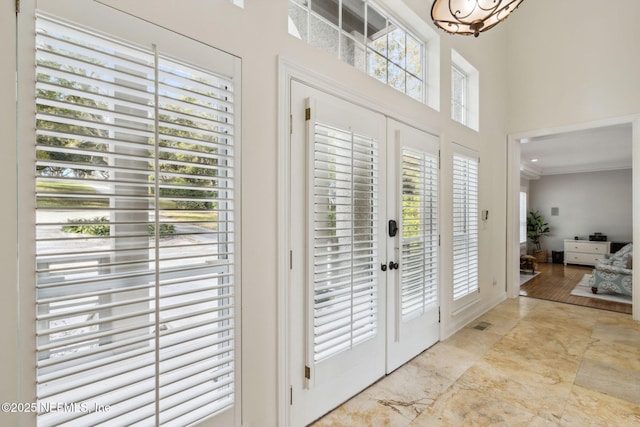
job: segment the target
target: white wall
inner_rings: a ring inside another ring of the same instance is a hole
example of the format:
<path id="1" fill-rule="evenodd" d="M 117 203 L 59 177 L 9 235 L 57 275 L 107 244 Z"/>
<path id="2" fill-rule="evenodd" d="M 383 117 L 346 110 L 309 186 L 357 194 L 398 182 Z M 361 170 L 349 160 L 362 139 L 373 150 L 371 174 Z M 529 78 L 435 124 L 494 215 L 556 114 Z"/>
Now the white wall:
<path id="1" fill-rule="evenodd" d="M 564 239 L 572 239 L 576 236 L 586 240 L 591 233 L 598 232 L 607 235 L 609 241 L 620 242 L 630 242 L 632 238 L 632 170 L 622 170 L 543 176 L 538 180 L 530 181 L 530 194 L 531 208 L 539 210 L 549 224 L 551 235 L 541 238 L 542 248 L 549 250 L 563 250 Z M 559 208 L 559 216 L 551 216 L 551 207 Z"/>
<path id="2" fill-rule="evenodd" d="M 442 232 L 443 336 L 449 335 L 505 297 L 506 144 L 508 80 L 506 26 L 499 26 L 477 38 L 453 36 L 441 32 L 441 111 L 435 111 L 366 76 L 357 70 L 287 34 L 287 0 L 247 1 L 245 9 L 235 7 L 227 0 L 177 2 L 170 0 L 104 0 L 102 2 L 228 52 L 242 58 L 243 89 L 242 194 L 242 306 L 243 416 L 246 426 L 278 426 L 277 410 L 278 348 L 277 321 L 279 284 L 277 280 L 277 178 L 278 122 L 278 99 L 277 68 L 280 56 L 330 78 L 339 78 L 355 92 L 377 99 L 398 117 L 416 123 L 441 135 L 443 198 Z M 480 235 L 480 301 L 457 315 L 453 314 L 446 298 L 450 291 L 451 227 L 451 159 L 453 142 L 468 146 L 481 154 L 480 209 L 490 210 L 489 220 L 482 224 Z M 4 235 L 0 249 L 3 285 L 0 292 L 3 350 L 0 354 L 0 395 L 4 401 L 16 401 L 16 375 L 19 358 L 17 340 L 17 297 L 16 236 L 9 232 Z M 480 133 L 470 130 L 449 120 L 450 54 L 452 47 L 480 71 Z M 4 138 L 0 148 L 3 208 L 0 212 L 6 231 L 14 230 L 17 221 L 15 205 L 15 100 L 10 96 L 3 96 L 0 123 Z M 4 1 L 0 12 L 3 62 L 0 66 L 2 94 L 14 93 L 15 26 L 11 1 Z M 429 21 L 430 1 L 408 0 L 408 4 L 423 19 Z M 0 425 L 15 425 L 7 417 L 0 413 Z"/>
<path id="3" fill-rule="evenodd" d="M 13 1 L 2 1 L 0 5 L 0 50 L 3 59 L 0 68 L 0 120 L 0 159 L 4 160 L 0 169 L 0 199 L 4 205 L 0 212 L 0 223 L 4 224 L 0 244 L 0 318 L 0 342 L 2 346 L 0 353 L 0 402 L 18 402 L 18 321 L 17 276 L 17 225 L 16 187 L 17 183 L 16 172 L 16 156 L 15 71 L 16 67 L 15 56 L 15 35 L 16 27 Z M 18 425 L 14 414 L 0 413 L 0 425 Z"/>
<path id="4" fill-rule="evenodd" d="M 537 0 L 523 2 L 518 11 L 508 18 L 509 32 L 508 50 L 509 58 L 509 128 L 511 133 L 548 128 L 640 113 L 640 57 L 637 53 L 637 44 L 640 39 L 640 2 L 636 0 L 617 0 L 605 2 L 594 0 Z"/>

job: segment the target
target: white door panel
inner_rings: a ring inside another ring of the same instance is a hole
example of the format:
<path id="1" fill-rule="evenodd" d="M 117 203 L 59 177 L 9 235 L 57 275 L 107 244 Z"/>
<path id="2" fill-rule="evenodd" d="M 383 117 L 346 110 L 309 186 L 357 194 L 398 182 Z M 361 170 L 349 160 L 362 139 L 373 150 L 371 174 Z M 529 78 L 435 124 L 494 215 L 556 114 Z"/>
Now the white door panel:
<path id="1" fill-rule="evenodd" d="M 379 210 L 385 206 L 385 164 L 379 160 L 386 151 L 384 117 L 319 91 L 294 83 L 292 87 L 292 196 L 291 217 L 293 258 L 291 300 L 291 371 L 293 400 L 292 425 L 305 425 L 358 392 L 384 375 L 384 297 L 384 276 L 380 269 L 380 256 L 384 257 L 384 222 Z"/>
<path id="2" fill-rule="evenodd" d="M 389 144 L 388 167 L 389 184 L 388 216 L 398 222 L 398 235 L 389 238 L 387 252 L 399 266 L 392 270 L 387 278 L 387 350 L 386 369 L 388 374 L 439 340 L 438 284 L 438 233 L 438 138 L 422 131 L 389 119 L 387 132 Z"/>

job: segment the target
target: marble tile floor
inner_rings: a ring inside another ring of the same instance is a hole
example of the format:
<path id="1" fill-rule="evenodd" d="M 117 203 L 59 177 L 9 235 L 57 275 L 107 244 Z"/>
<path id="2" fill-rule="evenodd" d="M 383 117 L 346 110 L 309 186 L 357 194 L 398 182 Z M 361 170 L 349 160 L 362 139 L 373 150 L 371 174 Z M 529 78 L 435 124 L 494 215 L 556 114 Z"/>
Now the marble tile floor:
<path id="1" fill-rule="evenodd" d="M 640 323 L 632 320 L 631 315 L 523 297 L 505 301 L 449 338 L 437 344 L 314 423 L 313 427 L 395 426 L 399 427 L 468 426 L 640 426 Z"/>

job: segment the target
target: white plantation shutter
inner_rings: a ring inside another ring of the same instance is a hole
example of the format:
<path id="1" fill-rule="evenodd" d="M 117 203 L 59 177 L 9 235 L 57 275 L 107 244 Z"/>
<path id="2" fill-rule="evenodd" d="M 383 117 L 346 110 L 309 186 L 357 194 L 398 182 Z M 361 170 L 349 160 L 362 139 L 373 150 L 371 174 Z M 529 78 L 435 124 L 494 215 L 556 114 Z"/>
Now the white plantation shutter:
<path id="1" fill-rule="evenodd" d="M 36 227 L 37 399 L 41 405 L 62 402 L 85 402 L 91 410 L 95 404 L 108 410 L 52 411 L 39 414 L 38 425 L 186 425 L 214 415 L 234 406 L 236 323 L 235 194 L 234 83 L 231 76 L 222 76 L 181 62 L 162 53 L 97 34 L 39 15 L 37 19 Z"/>
<path id="2" fill-rule="evenodd" d="M 313 199 L 311 208 L 313 213 L 313 233 L 311 251 L 313 255 L 313 291 L 314 295 L 313 318 L 314 341 L 313 346 L 313 361 L 318 362 L 352 347 L 376 334 L 377 308 L 376 304 L 377 224 L 378 155 L 376 141 L 364 136 L 318 123 L 314 127 Z"/>
<path id="3" fill-rule="evenodd" d="M 405 320 L 411 317 L 425 312 L 427 306 L 437 303 L 438 260 L 437 256 L 438 244 L 438 218 L 437 214 L 438 206 L 437 196 L 438 190 L 438 155 L 406 148 L 402 149 L 402 217 L 401 300 L 402 319 Z"/>
<path id="4" fill-rule="evenodd" d="M 453 158 L 453 297 L 454 301 L 459 300 L 466 296 L 477 293 L 478 289 L 478 176 L 479 163 L 478 157 L 466 154 L 454 153 Z"/>

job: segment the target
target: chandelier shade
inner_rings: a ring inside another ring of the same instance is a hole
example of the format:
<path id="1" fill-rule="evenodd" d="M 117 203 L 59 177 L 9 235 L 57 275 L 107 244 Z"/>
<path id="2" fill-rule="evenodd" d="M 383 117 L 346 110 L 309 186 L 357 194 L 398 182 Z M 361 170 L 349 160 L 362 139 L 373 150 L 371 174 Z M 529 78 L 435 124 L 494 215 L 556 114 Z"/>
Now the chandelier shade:
<path id="1" fill-rule="evenodd" d="M 447 32 L 452 34 L 473 35 L 478 38 L 479 33 L 490 29 L 508 17 L 524 0 L 435 0 L 432 6 L 431 15 L 435 25 Z"/>

